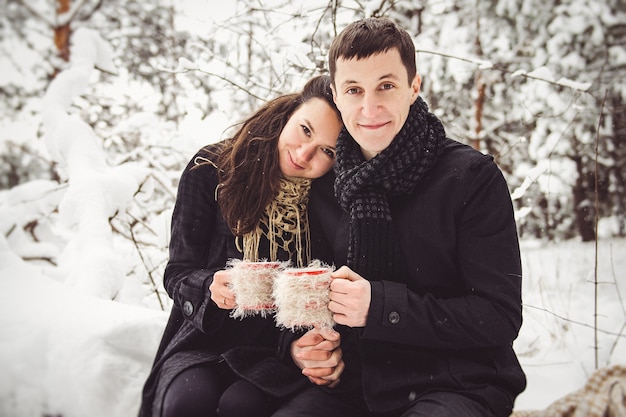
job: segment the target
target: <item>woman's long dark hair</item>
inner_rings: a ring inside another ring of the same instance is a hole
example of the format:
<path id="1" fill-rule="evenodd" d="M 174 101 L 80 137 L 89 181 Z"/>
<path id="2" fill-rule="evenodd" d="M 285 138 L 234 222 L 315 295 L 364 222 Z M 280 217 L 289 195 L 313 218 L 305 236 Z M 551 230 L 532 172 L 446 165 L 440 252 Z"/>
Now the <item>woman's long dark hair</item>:
<path id="1" fill-rule="evenodd" d="M 255 229 L 265 208 L 277 195 L 282 174 L 279 167 L 277 145 L 279 136 L 291 116 L 301 105 L 314 98 L 324 99 L 340 116 L 333 101 L 330 86 L 330 77 L 324 75 L 311 78 L 299 94 L 287 94 L 276 98 L 268 102 L 242 123 L 233 137 L 225 141 L 215 162 L 219 169 L 219 178 L 218 201 L 222 214 L 231 230 L 237 236 L 241 236 Z"/>

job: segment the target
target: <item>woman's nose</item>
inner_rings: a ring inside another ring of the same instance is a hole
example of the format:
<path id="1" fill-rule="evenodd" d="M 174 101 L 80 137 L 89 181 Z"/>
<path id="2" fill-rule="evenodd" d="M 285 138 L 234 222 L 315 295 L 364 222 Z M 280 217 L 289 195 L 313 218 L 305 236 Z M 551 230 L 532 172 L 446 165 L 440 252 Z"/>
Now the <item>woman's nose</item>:
<path id="1" fill-rule="evenodd" d="M 304 143 L 298 147 L 297 152 L 298 157 L 307 162 L 310 161 L 314 154 L 315 150 L 315 145 L 311 144 Z"/>

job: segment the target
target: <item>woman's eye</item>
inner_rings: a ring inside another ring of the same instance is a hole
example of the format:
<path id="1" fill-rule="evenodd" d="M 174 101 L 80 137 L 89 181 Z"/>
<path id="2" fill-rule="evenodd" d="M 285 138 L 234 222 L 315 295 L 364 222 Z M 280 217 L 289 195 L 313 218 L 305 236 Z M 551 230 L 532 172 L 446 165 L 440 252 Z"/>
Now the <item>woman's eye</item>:
<path id="1" fill-rule="evenodd" d="M 329 158 L 334 159 L 335 157 L 335 151 L 333 149 L 327 148 L 322 148 L 322 150 Z"/>
<path id="2" fill-rule="evenodd" d="M 311 130 L 305 125 L 301 125 L 303 131 L 306 135 L 310 137 L 311 135 Z"/>

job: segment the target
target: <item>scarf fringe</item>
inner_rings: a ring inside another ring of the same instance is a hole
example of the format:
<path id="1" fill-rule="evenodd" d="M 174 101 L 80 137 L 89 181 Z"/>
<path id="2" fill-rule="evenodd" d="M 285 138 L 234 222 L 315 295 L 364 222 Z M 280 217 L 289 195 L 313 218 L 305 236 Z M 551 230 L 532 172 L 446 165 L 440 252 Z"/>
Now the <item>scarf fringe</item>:
<path id="1" fill-rule="evenodd" d="M 281 249 L 288 253 L 290 258 L 295 261 L 298 267 L 303 267 L 311 263 L 310 234 L 307 209 L 311 180 L 302 178 L 290 178 L 288 179 L 281 179 L 279 192 L 275 199 L 266 207 L 265 211 L 256 228 L 252 231 L 244 235 L 242 239 L 236 238 L 236 245 L 238 250 L 243 253 L 243 260 L 254 261 L 259 261 L 259 249 L 262 236 L 268 239 L 269 245 L 269 261 L 278 261 L 278 251 Z"/>

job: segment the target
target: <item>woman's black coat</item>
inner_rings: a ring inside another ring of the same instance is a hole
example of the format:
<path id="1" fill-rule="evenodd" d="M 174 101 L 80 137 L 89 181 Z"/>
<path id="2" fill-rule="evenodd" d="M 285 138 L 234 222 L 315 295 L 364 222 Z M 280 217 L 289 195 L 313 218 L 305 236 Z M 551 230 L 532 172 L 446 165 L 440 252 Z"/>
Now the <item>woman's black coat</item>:
<path id="1" fill-rule="evenodd" d="M 175 376 L 187 368 L 198 364 L 225 361 L 236 374 L 250 381 L 272 395 L 281 396 L 288 394 L 305 384 L 306 380 L 295 366 L 289 368 L 277 358 L 278 330 L 271 315 L 264 318 L 258 316 L 248 317 L 242 320 L 229 318 L 230 310 L 220 309 L 210 298 L 209 287 L 216 271 L 224 269 L 229 259 L 241 258 L 242 254 L 236 248 L 234 237 L 223 219 L 215 197 L 218 181 L 216 168 L 209 163 L 197 167 L 197 162 L 207 161 L 212 156 L 202 149 L 191 160 L 181 176 L 172 221 L 169 253 L 170 257 L 164 275 L 164 286 L 174 303 L 150 374 L 144 386 L 139 417 L 160 416 L 163 396 L 166 388 Z M 269 259 L 269 248 L 267 240 L 262 240 L 259 249 L 260 258 Z M 288 260 L 288 255 L 279 251 L 279 260 Z"/>
<path id="2" fill-rule="evenodd" d="M 387 411 L 404 407 L 424 393 L 434 390 L 462 392 L 491 408 L 496 416 L 508 416 L 512 410 L 514 399 L 525 387 L 525 378 L 512 347 L 522 323 L 520 251 L 510 194 L 502 174 L 491 158 L 463 144 L 447 139 L 441 157 L 426 177 L 420 181 L 412 194 L 389 200 L 396 237 L 404 252 L 408 276 L 370 277 L 372 296 L 366 326 L 354 331 L 340 325 L 346 370 L 336 392 L 341 392 L 341 385 L 355 385 L 355 363 L 362 363 L 362 392 L 371 411 Z M 334 259 L 337 268 L 346 263 L 349 238 L 349 217 L 335 201 L 333 189 L 334 174 L 331 172 L 313 185 L 310 200 L 311 224 L 319 224 Z"/>

